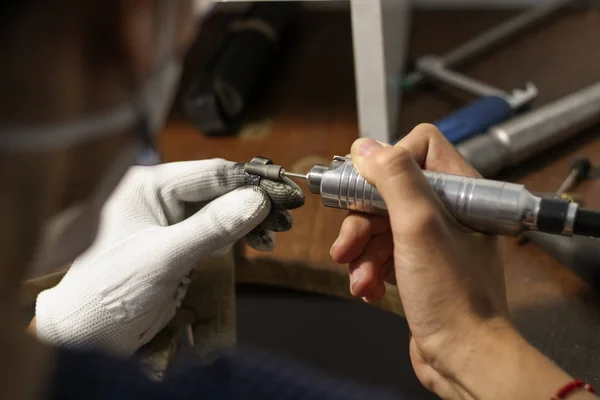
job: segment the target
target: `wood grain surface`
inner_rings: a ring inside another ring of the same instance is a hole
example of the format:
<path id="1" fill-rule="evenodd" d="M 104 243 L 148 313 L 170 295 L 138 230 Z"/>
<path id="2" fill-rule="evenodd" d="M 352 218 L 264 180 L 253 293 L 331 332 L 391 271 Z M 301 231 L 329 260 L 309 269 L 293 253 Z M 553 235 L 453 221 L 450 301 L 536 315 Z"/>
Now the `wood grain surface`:
<path id="1" fill-rule="evenodd" d="M 237 161 L 246 161 L 257 155 L 267 156 L 292 171 L 305 172 L 313 160 L 328 160 L 335 154 L 347 154 L 352 141 L 358 136 L 355 104 L 349 15 L 341 10 L 316 13 L 304 12 L 298 19 L 281 59 L 248 115 L 239 137 L 206 138 L 190 124 L 177 106 L 160 140 L 166 161 L 187 160 L 220 157 Z M 571 373 L 600 384 L 600 299 L 585 281 L 531 244 L 520 247 L 513 238 L 503 239 L 508 295 L 515 322 L 527 338 Z M 533 80 L 541 93 L 534 105 L 541 105 L 600 80 L 600 11 L 564 11 L 548 22 L 460 68 L 472 76 L 507 90 Z M 268 255 L 247 249 L 237 267 L 238 281 L 278 284 L 347 296 L 346 267 L 334 264 L 328 254 L 345 214 L 322 206 L 318 197 L 307 194 L 306 206 L 294 212 L 295 226 L 292 232 L 277 234 L 277 249 Z M 511 12 L 420 11 L 414 15 L 410 57 L 428 53 L 442 53 L 475 34 L 510 16 Z M 565 176 L 570 161 L 577 153 L 586 155 L 600 163 L 600 127 L 594 127 L 578 137 L 503 175 L 502 179 L 523 182 L 533 191 L 553 192 Z M 471 100 L 468 96 L 450 88 L 437 87 L 405 95 L 401 112 L 401 135 L 419 123 L 433 121 Z M 231 15 L 216 14 L 208 23 L 188 58 L 182 87 L 186 87 L 195 72 L 219 42 L 211 40 L 224 32 Z M 584 183 L 579 191 L 588 206 L 600 209 L 600 182 L 594 179 Z M 393 311 L 402 311 L 388 304 Z"/>

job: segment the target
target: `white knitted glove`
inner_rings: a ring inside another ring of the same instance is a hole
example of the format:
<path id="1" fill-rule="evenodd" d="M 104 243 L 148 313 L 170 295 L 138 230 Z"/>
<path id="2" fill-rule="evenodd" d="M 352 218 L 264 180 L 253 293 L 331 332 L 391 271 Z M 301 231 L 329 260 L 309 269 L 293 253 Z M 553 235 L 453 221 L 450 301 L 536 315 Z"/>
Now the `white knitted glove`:
<path id="1" fill-rule="evenodd" d="M 36 326 L 39 339 L 50 344 L 73 347 L 95 347 L 128 356 L 150 340 L 171 320 L 185 293 L 192 269 L 198 266 L 201 259 L 245 237 L 250 245 L 261 250 L 270 250 L 273 246 L 273 232 L 291 229 L 292 220 L 288 210 L 303 205 L 304 197 L 299 187 L 291 181 L 275 182 L 246 174 L 241 164 L 216 159 L 166 164 L 153 167 L 132 167 L 106 204 L 102 212 L 98 235 L 93 245 L 75 261 L 66 275 L 56 287 L 43 292 L 38 296 L 36 308 Z"/>

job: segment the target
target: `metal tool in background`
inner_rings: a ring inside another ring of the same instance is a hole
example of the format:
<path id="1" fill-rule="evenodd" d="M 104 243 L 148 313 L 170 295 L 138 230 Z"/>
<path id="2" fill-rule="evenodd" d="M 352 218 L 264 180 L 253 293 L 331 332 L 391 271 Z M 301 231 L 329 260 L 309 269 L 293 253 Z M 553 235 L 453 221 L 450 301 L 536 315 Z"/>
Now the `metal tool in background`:
<path id="1" fill-rule="evenodd" d="M 456 149 L 485 177 L 490 177 L 504 169 L 518 164 L 538 154 L 554 145 L 579 133 L 585 128 L 600 120 L 600 82 L 529 112 L 525 113 L 506 122 L 490 128 L 486 134 L 479 135 L 459 144 Z"/>
<path id="2" fill-rule="evenodd" d="M 537 97 L 538 90 L 532 83 L 528 83 L 522 88 L 516 89 L 510 94 L 456 72 L 449 69 L 456 66 L 481 53 L 540 21 L 565 6 L 575 1 L 573 0 L 552 0 L 541 2 L 537 5 L 476 37 L 442 56 L 427 56 L 419 58 L 416 63 L 416 70 L 405 77 L 402 86 L 405 91 L 411 90 L 427 79 L 433 79 L 482 97 L 440 120 L 433 123 L 452 143 L 457 144 L 471 137 L 485 132 L 492 126 L 500 123 L 510 118 L 524 106 Z"/>
<path id="3" fill-rule="evenodd" d="M 417 70 L 436 80 L 474 95 L 481 97 L 477 100 L 463 107 L 440 120 L 434 123 L 451 143 L 457 144 L 475 135 L 483 133 L 492 126 L 508 119 L 538 96 L 538 89 L 533 83 L 527 82 L 522 88 L 518 88 L 509 93 L 455 71 L 449 70 L 437 56 L 423 56 L 416 62 Z"/>
<path id="4" fill-rule="evenodd" d="M 578 204 L 556 198 L 541 198 L 530 193 L 523 185 L 424 171 L 425 175 L 442 202 L 456 219 L 464 225 L 480 232 L 513 236 L 528 230 L 533 230 L 562 235 L 574 235 L 600 236 L 600 212 L 580 208 Z M 358 174 L 349 158 L 336 156 L 330 165 L 316 165 L 305 175 L 286 172 L 281 166 L 272 164 L 271 160 L 259 158 L 259 162 L 252 162 L 245 164 L 245 172 L 271 179 L 281 179 L 285 177 L 299 178 L 307 181 L 310 191 L 320 196 L 324 206 L 372 214 L 387 215 L 387 208 L 377 189 Z"/>
<path id="5" fill-rule="evenodd" d="M 437 56 L 428 55 L 419 58 L 417 62 L 417 68 L 428 76 L 476 96 L 487 97 L 491 96 L 503 98 L 512 110 L 516 110 L 527 104 L 537 97 L 538 91 L 536 86 L 532 82 L 527 82 L 522 88 L 518 88 L 509 93 L 455 71 L 448 69 Z"/>
<path id="6" fill-rule="evenodd" d="M 511 37 L 541 21 L 553 13 L 570 4 L 575 2 L 575 0 L 546 0 L 540 2 L 526 11 L 512 18 L 476 37 L 468 41 L 456 48 L 439 57 L 444 66 L 448 68 L 457 66 L 488 50 Z M 404 90 L 412 90 L 425 81 L 427 78 L 421 71 L 414 71 L 405 77 L 402 84 Z"/>

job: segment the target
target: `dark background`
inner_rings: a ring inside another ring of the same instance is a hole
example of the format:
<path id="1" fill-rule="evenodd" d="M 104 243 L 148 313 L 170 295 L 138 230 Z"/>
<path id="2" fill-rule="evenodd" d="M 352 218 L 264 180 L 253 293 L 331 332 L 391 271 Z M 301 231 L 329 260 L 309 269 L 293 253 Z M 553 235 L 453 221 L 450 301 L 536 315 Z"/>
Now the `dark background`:
<path id="1" fill-rule="evenodd" d="M 278 357 L 285 357 L 341 378 L 390 389 L 409 398 L 424 399 L 436 399 L 417 380 L 412 369 L 408 353 L 409 334 L 405 320 L 398 316 L 359 302 L 354 302 L 300 292 L 246 285 L 239 285 L 237 295 L 238 345 L 266 351 Z"/>

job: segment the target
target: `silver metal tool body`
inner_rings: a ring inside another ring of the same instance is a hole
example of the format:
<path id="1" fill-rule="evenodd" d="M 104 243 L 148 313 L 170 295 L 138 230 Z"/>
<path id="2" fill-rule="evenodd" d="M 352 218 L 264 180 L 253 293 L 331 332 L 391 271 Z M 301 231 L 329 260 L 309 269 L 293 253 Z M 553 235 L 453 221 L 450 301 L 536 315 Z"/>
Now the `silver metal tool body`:
<path id="1" fill-rule="evenodd" d="M 569 236 L 574 234 L 600 237 L 600 212 L 581 208 L 578 204 L 564 199 L 553 197 L 539 197 L 530 193 L 523 185 L 427 171 L 422 171 L 446 209 L 460 222 L 467 227 L 479 232 L 514 236 L 526 230 L 536 230 L 549 233 Z M 306 180 L 311 192 L 320 195 L 324 206 L 372 214 L 388 215 L 388 209 L 378 190 L 358 174 L 349 158 L 336 156 L 330 165 L 316 165 L 305 175 L 285 172 L 281 167 L 273 165 L 271 160 L 260 157 L 254 159 L 244 167 L 245 172 L 256 177 L 250 184 L 260 184 L 261 177 L 272 179 L 292 177 Z M 281 168 L 274 178 L 268 178 L 272 172 L 256 165 L 270 165 L 277 168 Z M 410 213 L 410 209 L 402 211 Z"/>
<path id="2" fill-rule="evenodd" d="M 515 235 L 527 229 L 536 229 L 536 216 L 541 199 L 527 191 L 523 185 L 424 171 L 425 175 L 444 205 L 459 222 L 477 231 L 496 234 Z M 378 191 L 356 172 L 350 159 L 336 156 L 330 166 L 316 165 L 306 176 L 311 193 L 319 194 L 325 206 L 374 214 L 387 214 L 387 208 Z M 568 234 L 568 225 L 563 233 Z"/>
<path id="3" fill-rule="evenodd" d="M 492 176 L 507 167 L 515 165 L 580 132 L 582 128 L 600 119 L 600 82 L 590 86 L 540 108 L 529 112 L 489 129 L 487 133 L 476 136 L 458 145 L 456 149 L 484 176 Z"/>

